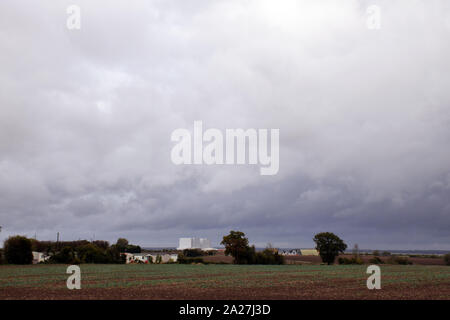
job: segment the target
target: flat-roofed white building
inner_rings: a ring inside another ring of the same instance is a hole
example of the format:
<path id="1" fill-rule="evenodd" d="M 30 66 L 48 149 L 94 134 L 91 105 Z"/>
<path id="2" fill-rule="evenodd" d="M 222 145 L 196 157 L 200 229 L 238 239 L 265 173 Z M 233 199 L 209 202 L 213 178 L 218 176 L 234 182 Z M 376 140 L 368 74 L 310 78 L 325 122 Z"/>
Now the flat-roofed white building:
<path id="1" fill-rule="evenodd" d="M 190 249 L 200 249 L 205 251 L 212 250 L 217 250 L 213 248 L 212 249 L 210 240 L 206 238 L 197 238 L 193 237 L 195 238 L 180 238 L 179 241 L 179 245 L 177 249 L 179 250 Z"/>

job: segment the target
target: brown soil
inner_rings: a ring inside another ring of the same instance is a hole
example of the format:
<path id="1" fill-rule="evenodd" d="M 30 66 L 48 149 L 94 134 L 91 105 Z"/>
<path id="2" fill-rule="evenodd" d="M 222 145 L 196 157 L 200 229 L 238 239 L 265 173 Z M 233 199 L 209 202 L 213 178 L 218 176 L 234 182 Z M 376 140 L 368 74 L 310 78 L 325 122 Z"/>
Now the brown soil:
<path id="1" fill-rule="evenodd" d="M 52 300 L 81 299 L 85 300 L 98 299 L 112 300 L 119 299 L 162 299 L 166 300 L 177 299 L 224 299 L 228 300 L 239 299 L 249 300 L 254 299 L 280 299 L 284 300 L 295 299 L 446 299 L 450 299 L 450 286 L 437 283 L 418 286 L 405 285 L 387 286 L 379 290 L 369 290 L 363 287 L 357 288 L 351 283 L 342 283 L 341 285 L 320 283 L 296 287 L 228 288 L 197 288 L 186 286 L 165 285 L 148 287 L 99 289 L 101 288 L 76 290 L 43 288 L 16 288 L 0 289 L 0 299 L 47 299 Z"/>
<path id="2" fill-rule="evenodd" d="M 285 256 L 286 264 L 318 264 L 322 263 L 320 256 Z M 443 258 L 430 258 L 412 257 L 408 257 L 408 260 L 412 262 L 415 265 L 445 265 Z M 370 259 L 375 257 L 372 255 L 360 255 L 365 264 L 369 264 Z M 389 263 L 389 257 L 384 257 L 378 257 L 386 263 Z M 344 254 L 339 256 L 340 257 L 350 258 L 353 256 L 350 254 Z"/>

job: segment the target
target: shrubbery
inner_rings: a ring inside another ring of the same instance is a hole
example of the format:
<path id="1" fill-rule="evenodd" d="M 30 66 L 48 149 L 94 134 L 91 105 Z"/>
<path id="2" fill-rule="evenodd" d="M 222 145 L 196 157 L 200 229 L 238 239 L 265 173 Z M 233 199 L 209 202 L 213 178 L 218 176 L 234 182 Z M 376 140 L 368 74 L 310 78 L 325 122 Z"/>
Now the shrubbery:
<path id="1" fill-rule="evenodd" d="M 78 264 L 80 263 L 80 259 L 78 258 L 76 253 L 73 248 L 69 247 L 70 246 L 65 246 L 57 253 L 51 256 L 50 260 L 48 261 L 56 263 L 73 264 Z"/>
<path id="2" fill-rule="evenodd" d="M 392 264 L 407 265 L 412 265 L 412 262 L 407 258 L 409 257 L 393 256 L 387 261 Z"/>
<path id="3" fill-rule="evenodd" d="M 117 244 L 110 246 L 108 242 L 106 241 L 99 240 L 91 242 L 84 240 L 79 241 L 63 242 L 56 243 L 54 242 L 42 242 L 36 241 L 32 244 L 36 249 L 36 251 L 41 250 L 50 254 L 49 263 L 80 264 L 81 263 L 93 263 L 118 264 L 126 262 L 126 257 L 122 255 Z M 123 249 L 130 247 L 138 247 L 138 246 L 126 245 Z"/>
<path id="4" fill-rule="evenodd" d="M 377 256 L 376 256 L 368 261 L 372 264 L 384 264 L 384 261 L 382 259 Z"/>
<path id="5" fill-rule="evenodd" d="M 284 264 L 284 256 L 278 254 L 277 250 L 275 250 L 271 248 L 266 248 L 264 251 L 260 252 L 256 252 L 255 248 L 256 247 L 252 246 L 249 251 L 249 254 L 247 258 L 247 263 L 250 264 L 260 264 L 271 265 Z"/>
<path id="6" fill-rule="evenodd" d="M 248 244 L 248 240 L 243 232 L 237 231 L 230 231 L 229 235 L 223 237 L 222 243 L 225 247 L 225 255 L 231 255 L 234 259 L 234 264 L 284 264 L 284 257 L 278 254 L 278 251 L 272 248 L 268 247 L 262 252 L 256 252 L 254 245 L 251 248 Z"/>
<path id="7" fill-rule="evenodd" d="M 450 265 L 450 253 L 449 253 L 444 256 L 444 260 L 446 265 Z"/>
<path id="8" fill-rule="evenodd" d="M 200 249 L 184 249 L 183 252 L 183 256 L 186 257 L 199 257 L 204 255 L 203 251 Z"/>
<path id="9" fill-rule="evenodd" d="M 79 264 L 82 263 L 125 263 L 125 257 L 121 255 L 119 251 L 113 247 L 110 247 L 106 249 L 100 247 L 93 243 L 90 243 L 74 248 L 68 246 L 64 247 L 58 252 L 50 257 L 49 263 Z"/>
<path id="10" fill-rule="evenodd" d="M 177 262 L 181 264 L 185 264 L 200 263 L 204 263 L 203 258 L 195 257 L 187 257 L 182 254 L 179 254 L 178 257 Z"/>
<path id="11" fill-rule="evenodd" d="M 360 265 L 364 264 L 363 260 L 361 258 L 357 257 L 353 256 L 355 257 L 350 258 L 340 257 L 338 259 L 338 263 L 341 264 L 345 265 L 349 265 L 353 264 Z"/>

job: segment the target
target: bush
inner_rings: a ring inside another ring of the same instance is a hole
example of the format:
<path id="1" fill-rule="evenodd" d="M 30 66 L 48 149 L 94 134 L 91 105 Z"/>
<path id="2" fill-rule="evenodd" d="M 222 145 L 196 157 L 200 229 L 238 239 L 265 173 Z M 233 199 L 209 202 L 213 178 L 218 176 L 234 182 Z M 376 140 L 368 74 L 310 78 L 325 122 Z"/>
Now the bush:
<path id="1" fill-rule="evenodd" d="M 407 257 L 395 256 L 397 257 L 392 257 L 389 259 L 389 263 L 393 264 L 404 265 L 412 265 L 412 263 Z"/>
<path id="2" fill-rule="evenodd" d="M 179 254 L 177 259 L 178 263 L 183 264 L 201 263 L 204 263 L 203 258 L 195 257 L 185 257 L 184 255 L 180 254 Z"/>
<path id="3" fill-rule="evenodd" d="M 4 243 L 4 252 L 6 261 L 11 264 L 31 264 L 33 260 L 32 249 L 32 242 L 27 238 L 23 236 L 12 236 L 7 239 Z"/>
<path id="4" fill-rule="evenodd" d="M 201 249 L 184 249 L 183 252 L 183 256 L 188 257 L 196 257 L 203 256 L 204 254 Z"/>
<path id="5" fill-rule="evenodd" d="M 275 265 L 285 264 L 284 263 L 284 256 L 278 254 L 278 252 L 271 249 L 271 248 L 267 248 L 262 252 L 258 252 L 254 254 L 253 264 Z"/>
<path id="6" fill-rule="evenodd" d="M 0 265 L 5 263 L 3 249 L 0 249 Z"/>
<path id="7" fill-rule="evenodd" d="M 339 257 L 338 259 L 338 263 L 340 264 L 347 265 L 352 265 L 356 264 L 357 265 L 361 265 L 364 263 L 362 259 L 358 257 L 347 258 L 343 257 Z"/>
<path id="8" fill-rule="evenodd" d="M 371 253 L 375 256 L 380 256 L 380 252 L 377 250 L 375 250 Z"/>
<path id="9" fill-rule="evenodd" d="M 382 259 L 377 256 L 376 256 L 368 261 L 372 264 L 384 264 L 384 261 Z"/>
<path id="10" fill-rule="evenodd" d="M 449 253 L 445 255 L 444 256 L 444 260 L 446 265 L 450 265 L 450 253 Z"/>
<path id="11" fill-rule="evenodd" d="M 382 256 L 391 256 L 391 253 L 388 251 L 383 251 L 382 254 Z"/>

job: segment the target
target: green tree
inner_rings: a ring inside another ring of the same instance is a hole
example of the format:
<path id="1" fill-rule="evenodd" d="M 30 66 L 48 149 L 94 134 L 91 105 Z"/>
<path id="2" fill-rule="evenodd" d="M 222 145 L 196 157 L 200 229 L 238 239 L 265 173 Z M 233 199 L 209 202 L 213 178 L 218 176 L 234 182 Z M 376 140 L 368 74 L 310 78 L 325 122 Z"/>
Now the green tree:
<path id="1" fill-rule="evenodd" d="M 65 246 L 57 253 L 51 256 L 50 261 L 53 262 L 57 263 L 74 264 L 79 263 L 79 260 L 78 260 L 74 251 L 73 248 L 69 247 L 70 246 Z"/>
<path id="2" fill-rule="evenodd" d="M 335 259 L 338 255 L 346 250 L 347 246 L 338 236 L 332 233 L 328 232 L 322 232 L 324 233 L 319 233 L 314 236 L 313 240 L 316 244 L 316 248 L 319 252 L 320 255 L 323 262 L 329 264 L 327 265 L 333 264 Z"/>
<path id="3" fill-rule="evenodd" d="M 100 248 L 104 250 L 107 250 L 110 246 L 109 247 L 109 243 L 108 241 L 100 240 L 94 240 L 96 241 L 91 242 L 95 245 Z"/>
<path id="4" fill-rule="evenodd" d="M 109 263 L 108 258 L 106 254 L 102 249 L 91 243 L 87 244 L 78 248 L 79 259 L 84 263 Z"/>
<path id="5" fill-rule="evenodd" d="M 129 244 L 131 245 L 127 245 L 125 249 L 125 252 L 130 253 L 141 253 L 141 247 L 137 245 L 133 245 Z"/>
<path id="6" fill-rule="evenodd" d="M 116 248 L 121 252 L 125 252 L 126 249 L 129 244 L 128 240 L 124 238 L 119 238 L 116 243 Z"/>
<path id="7" fill-rule="evenodd" d="M 31 264 L 33 259 L 32 250 L 32 242 L 27 238 L 23 236 L 10 236 L 4 243 L 4 253 L 6 261 L 11 264 Z"/>
<path id="8" fill-rule="evenodd" d="M 243 232 L 231 230 L 229 235 L 223 237 L 221 244 L 225 246 L 225 255 L 231 255 L 234 259 L 234 264 L 243 264 L 248 263 L 248 257 L 251 252 L 250 248 L 248 244 L 248 240 Z"/>
<path id="9" fill-rule="evenodd" d="M 447 266 L 448 264 L 450 267 L 450 253 L 448 253 L 444 256 L 444 260 Z"/>

